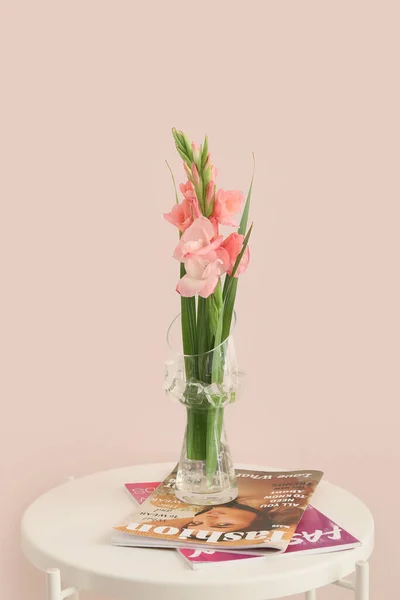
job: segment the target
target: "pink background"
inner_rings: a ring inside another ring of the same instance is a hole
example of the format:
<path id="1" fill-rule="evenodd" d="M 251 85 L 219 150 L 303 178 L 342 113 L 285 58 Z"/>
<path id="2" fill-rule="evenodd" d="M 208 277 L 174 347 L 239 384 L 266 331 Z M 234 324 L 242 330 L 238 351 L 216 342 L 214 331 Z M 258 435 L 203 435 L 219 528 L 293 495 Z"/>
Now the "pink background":
<path id="1" fill-rule="evenodd" d="M 247 189 L 252 170 L 251 151 L 256 153 L 257 167 L 252 209 L 254 228 L 251 268 L 240 282 L 236 338 L 240 363 L 249 375 L 247 397 L 228 411 L 228 432 L 236 460 L 292 468 L 323 468 L 326 478 L 361 496 L 373 511 L 377 526 L 376 549 L 372 562 L 372 598 L 388 597 L 395 592 L 400 454 L 396 411 L 399 398 L 399 179 L 400 97 L 398 83 L 398 2 L 314 1 L 179 2 L 29 1 L 3 0 L 0 6 L 2 158 L 1 277 L 2 414 L 0 427 L 1 505 L 0 585 L 3 598 L 42 600 L 45 580 L 20 554 L 19 523 L 23 509 L 40 494 L 70 476 L 141 462 L 177 459 L 180 448 L 185 411 L 163 396 L 163 362 L 166 356 L 165 332 L 179 305 L 174 289 L 179 271 L 171 255 L 177 232 L 160 218 L 175 202 L 165 158 L 181 180 L 183 172 L 169 132 L 174 125 L 199 141 L 207 131 L 221 187 Z M 347 591 L 334 588 L 321 592 L 321 598 L 347 597 Z"/>

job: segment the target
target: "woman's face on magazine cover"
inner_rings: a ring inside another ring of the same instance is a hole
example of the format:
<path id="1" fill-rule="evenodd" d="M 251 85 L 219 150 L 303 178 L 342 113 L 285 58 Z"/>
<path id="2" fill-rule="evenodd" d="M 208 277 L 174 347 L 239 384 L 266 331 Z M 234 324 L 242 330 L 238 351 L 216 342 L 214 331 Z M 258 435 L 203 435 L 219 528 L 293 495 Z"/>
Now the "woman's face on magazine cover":
<path id="1" fill-rule="evenodd" d="M 256 517 L 256 514 L 247 510 L 233 507 L 217 507 L 196 516 L 187 524 L 187 527 L 194 530 L 219 531 L 224 531 L 229 532 L 240 531 L 249 527 Z"/>

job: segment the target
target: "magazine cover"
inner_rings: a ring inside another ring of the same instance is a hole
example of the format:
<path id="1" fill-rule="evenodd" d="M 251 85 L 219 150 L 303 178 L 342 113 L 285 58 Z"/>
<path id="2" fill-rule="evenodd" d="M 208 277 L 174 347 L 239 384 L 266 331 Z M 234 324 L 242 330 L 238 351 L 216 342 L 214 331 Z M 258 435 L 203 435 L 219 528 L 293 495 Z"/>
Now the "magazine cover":
<path id="1" fill-rule="evenodd" d="M 175 469 L 130 518 L 121 525 L 114 527 L 115 531 L 111 541 L 117 545 L 172 547 L 194 547 L 239 549 L 248 548 L 262 548 L 284 551 L 290 541 L 315 489 L 323 475 L 321 471 L 309 470 L 268 472 L 244 470 L 237 470 L 239 490 L 238 498 L 232 502 L 218 506 L 205 507 L 185 504 L 175 497 L 174 490 L 176 471 Z"/>
<path id="2" fill-rule="evenodd" d="M 361 545 L 360 541 L 312 506 L 308 506 L 284 554 L 288 555 L 317 554 L 351 549 Z M 206 566 L 232 562 L 238 560 L 259 558 L 266 555 L 245 553 L 197 549 L 189 549 L 181 548 L 177 550 L 185 560 L 195 569 Z"/>
<path id="3" fill-rule="evenodd" d="M 321 553 L 345 550 L 351 549 L 361 545 L 360 541 L 325 515 L 312 506 L 308 505 L 284 554 L 289 555 L 293 554 L 297 555 L 305 553 Z M 201 549 L 191 549 L 181 548 L 177 550 L 193 569 L 202 568 L 219 564 L 229 564 L 239 560 L 251 559 L 265 557 L 265 553 L 253 554 L 236 551 L 224 551 Z M 143 503 L 161 482 L 129 483 L 125 484 L 126 489 L 139 504 Z"/>

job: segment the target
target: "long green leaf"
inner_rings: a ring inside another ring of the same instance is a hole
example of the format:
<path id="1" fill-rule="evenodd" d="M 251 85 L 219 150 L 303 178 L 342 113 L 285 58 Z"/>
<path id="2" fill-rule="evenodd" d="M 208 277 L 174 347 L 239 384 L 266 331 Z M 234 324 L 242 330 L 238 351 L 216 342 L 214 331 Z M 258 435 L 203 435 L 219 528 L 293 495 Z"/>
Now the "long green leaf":
<path id="1" fill-rule="evenodd" d="M 196 310 L 195 297 L 188 298 L 181 296 L 181 321 L 182 335 L 183 353 L 190 356 L 197 355 L 196 319 Z M 198 377 L 198 368 L 195 360 L 191 358 L 185 360 L 186 375 L 187 379 Z M 186 273 L 185 266 L 181 262 L 180 269 L 181 279 Z"/>
<path id="2" fill-rule="evenodd" d="M 252 231 L 253 225 L 252 223 L 244 239 L 243 244 L 241 251 L 237 257 L 235 263 L 235 264 L 232 270 L 231 279 L 234 277 L 239 267 L 240 263 L 242 259 L 247 246 Z"/>
<path id="3" fill-rule="evenodd" d="M 187 457 L 191 460 L 206 460 L 207 454 L 207 437 L 208 415 L 208 410 L 204 409 L 204 407 L 197 408 L 188 406 L 187 411 L 187 432 L 186 436 L 187 452 Z"/>
<path id="4" fill-rule="evenodd" d="M 243 244 L 242 249 L 237 258 L 231 276 L 226 275 L 226 278 L 224 286 L 225 297 L 224 298 L 223 321 L 221 337 L 223 341 L 229 336 L 237 291 L 238 279 L 235 275 L 246 249 L 252 231 L 253 225 L 251 225 L 248 232 L 245 237 Z"/>
<path id="5" fill-rule="evenodd" d="M 251 181 L 246 201 L 244 209 L 242 215 L 238 231 L 239 234 L 245 235 L 247 228 L 248 217 L 249 213 L 250 203 L 254 178 L 255 168 L 255 156 L 253 152 L 253 172 Z"/>
<path id="6" fill-rule="evenodd" d="M 248 192 L 246 201 L 239 226 L 238 233 L 242 235 L 245 235 L 247 227 L 248 218 L 251 198 L 254 178 L 255 170 L 255 157 L 253 152 L 253 170 L 252 177 Z M 232 277 L 226 275 L 223 292 L 224 301 L 228 292 L 228 286 L 231 286 L 230 280 L 231 282 Z M 233 301 L 236 300 L 234 296 Z"/>
<path id="7" fill-rule="evenodd" d="M 169 161 L 165 161 L 169 170 L 170 171 L 173 183 L 175 192 L 176 203 L 178 204 L 179 203 L 179 199 L 176 186 L 175 179 L 171 168 L 168 162 Z"/>
<path id="8" fill-rule="evenodd" d="M 206 451 L 207 455 L 206 464 L 206 473 L 208 485 L 211 485 L 216 469 L 220 452 L 220 447 L 224 409 L 221 407 L 207 409 L 207 446 Z"/>
<path id="9" fill-rule="evenodd" d="M 198 301 L 197 328 L 197 351 L 199 355 L 198 358 L 198 362 L 199 380 L 205 383 L 210 383 L 209 369 L 208 365 L 209 357 L 208 353 L 210 349 L 209 311 L 210 302 L 209 298 L 203 298 L 199 296 Z"/>

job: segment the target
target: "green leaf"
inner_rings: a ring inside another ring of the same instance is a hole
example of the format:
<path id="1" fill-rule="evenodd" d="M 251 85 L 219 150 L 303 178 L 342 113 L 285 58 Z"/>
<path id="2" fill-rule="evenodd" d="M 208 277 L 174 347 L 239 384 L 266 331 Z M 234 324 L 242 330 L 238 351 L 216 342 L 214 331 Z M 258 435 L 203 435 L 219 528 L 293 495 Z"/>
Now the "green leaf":
<path id="1" fill-rule="evenodd" d="M 208 303 L 208 299 L 199 296 L 198 299 L 197 326 L 197 339 L 198 347 L 197 345 L 198 359 L 198 379 L 204 383 L 210 383 L 208 363 L 209 357 L 207 354 L 210 349 Z"/>
<path id="2" fill-rule="evenodd" d="M 253 172 L 251 181 L 246 201 L 245 205 L 241 219 L 239 228 L 237 233 L 244 235 L 246 231 L 247 227 L 248 218 L 253 185 L 255 169 L 255 157 L 253 152 Z"/>
<path id="3" fill-rule="evenodd" d="M 207 481 L 208 485 L 211 485 L 213 477 L 215 473 L 218 461 L 218 457 L 220 453 L 220 445 L 222 429 L 224 409 L 221 407 L 207 409 L 207 428 L 206 471 Z"/>
<path id="4" fill-rule="evenodd" d="M 171 168 L 168 162 L 166 160 L 166 163 L 171 174 L 172 179 L 174 187 L 175 193 L 176 203 L 179 204 L 179 200 L 177 190 L 174 176 Z"/>
<path id="5" fill-rule="evenodd" d="M 238 278 L 234 277 L 248 243 L 252 228 L 252 225 L 244 240 L 242 250 L 238 256 L 232 271 L 232 276 L 226 275 L 223 290 L 223 306 L 220 315 L 215 338 L 215 348 L 229 337 L 236 297 L 238 282 Z M 253 185 L 255 168 L 255 158 L 253 153 L 253 173 L 238 232 L 243 235 L 246 231 Z M 218 381 L 218 377 L 221 377 L 221 366 L 216 355 L 213 362 L 213 381 Z"/>
<path id="6" fill-rule="evenodd" d="M 239 234 L 244 235 L 246 231 L 248 219 L 251 197 L 255 171 L 255 157 L 253 152 L 253 173 L 245 205 L 241 219 L 238 231 Z M 226 298 L 228 291 L 228 286 L 231 286 L 231 279 L 233 278 L 227 275 L 226 276 L 224 284 L 223 295 L 224 299 Z M 235 301 L 235 298 L 232 299 Z"/>
<path id="7" fill-rule="evenodd" d="M 207 437 L 208 415 L 208 410 L 203 407 L 198 408 L 188 407 L 187 410 L 187 429 L 186 434 L 187 456 L 190 460 L 206 460 Z"/>
<path id="8" fill-rule="evenodd" d="M 227 339 L 230 333 L 231 325 L 235 302 L 238 283 L 238 278 L 230 278 L 230 282 L 225 296 L 223 314 L 221 334 L 221 342 Z"/>
<path id="9" fill-rule="evenodd" d="M 237 258 L 231 276 L 226 275 L 223 294 L 224 301 L 223 318 L 221 340 L 224 341 L 229 336 L 230 332 L 231 324 L 236 296 L 238 283 L 238 278 L 234 277 L 236 273 L 248 243 L 252 231 L 253 223 L 244 239 L 242 249 Z"/>
<path id="10" fill-rule="evenodd" d="M 239 266 L 247 246 L 252 231 L 253 225 L 252 223 L 244 239 L 243 244 L 241 251 L 237 257 L 235 263 L 234 268 L 233 266 L 231 278 L 233 278 L 235 275 Z"/>
<path id="11" fill-rule="evenodd" d="M 220 279 L 219 279 L 215 290 L 213 294 L 211 294 L 208 300 L 209 309 L 208 313 L 209 317 L 209 331 L 211 343 L 215 347 L 214 341 L 219 320 L 219 316 L 223 305 L 222 296 L 222 287 Z"/>
<path id="12" fill-rule="evenodd" d="M 197 355 L 196 317 L 196 308 L 195 297 L 188 298 L 181 296 L 181 321 L 182 335 L 183 353 L 190 356 Z M 188 379 L 192 378 L 198 378 L 198 368 L 197 361 L 192 358 L 185 360 L 185 364 L 186 376 Z M 186 273 L 185 266 L 181 262 L 180 269 L 180 273 L 181 279 Z"/>
<path id="13" fill-rule="evenodd" d="M 221 347 L 222 337 L 224 318 L 225 311 L 223 306 L 220 311 L 214 340 L 214 347 L 212 369 L 212 382 L 218 383 L 222 383 L 222 364 Z"/>

